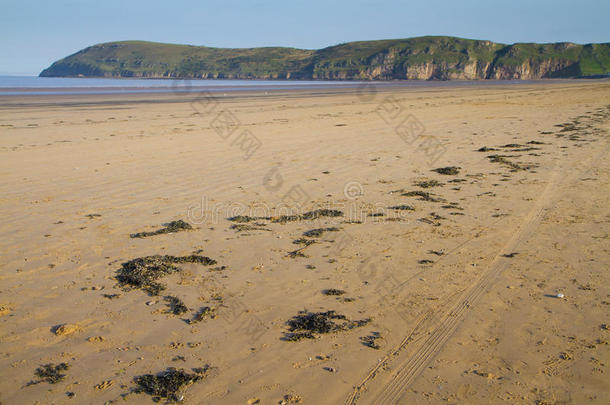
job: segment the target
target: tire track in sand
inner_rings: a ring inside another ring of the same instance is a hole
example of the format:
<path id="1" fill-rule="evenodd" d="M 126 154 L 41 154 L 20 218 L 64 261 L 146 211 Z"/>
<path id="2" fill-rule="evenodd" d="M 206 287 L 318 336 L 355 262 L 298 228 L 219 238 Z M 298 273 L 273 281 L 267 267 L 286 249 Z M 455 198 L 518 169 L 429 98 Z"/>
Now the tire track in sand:
<path id="1" fill-rule="evenodd" d="M 401 343 L 395 353 L 408 343 L 413 343 L 413 335 L 423 332 L 423 336 L 427 336 L 413 354 L 397 367 L 390 379 L 372 401 L 373 404 L 392 404 L 397 403 L 404 392 L 455 331 L 464 318 L 470 306 L 476 306 L 479 299 L 493 283 L 510 262 L 510 259 L 501 256 L 502 253 L 515 250 L 521 239 L 530 234 L 537 224 L 543 210 L 550 200 L 551 192 L 555 187 L 560 174 L 560 170 L 555 169 L 541 195 L 520 225 L 518 229 L 495 257 L 486 273 L 462 295 L 449 311 L 442 315 L 436 325 L 429 325 L 432 314 L 426 314 L 409 334 Z M 364 384 L 360 384 L 358 389 L 352 393 L 346 404 L 355 404 L 359 398 L 360 390 Z M 365 380 L 369 379 L 383 367 L 389 357 L 380 362 Z"/>
<path id="2" fill-rule="evenodd" d="M 367 403 L 380 404 L 394 404 L 398 402 L 403 394 L 439 351 L 456 330 L 466 316 L 471 306 L 476 306 L 480 298 L 493 284 L 505 268 L 510 264 L 510 260 L 502 256 L 502 253 L 515 250 L 519 243 L 529 236 L 537 226 L 543 211 L 552 201 L 553 192 L 562 178 L 564 184 L 576 181 L 584 173 L 588 172 L 605 153 L 608 145 L 606 144 L 585 169 L 570 176 L 570 181 L 565 181 L 564 170 L 561 166 L 556 166 L 552 172 L 548 182 L 539 198 L 513 235 L 494 258 L 487 272 L 461 296 L 459 300 L 440 319 L 435 317 L 432 312 L 427 312 L 419 319 L 417 324 L 403 340 L 397 348 L 383 358 L 355 388 L 347 400 L 346 405 L 353 405 L 358 401 L 366 384 L 387 364 L 391 357 L 399 356 L 402 349 L 408 344 L 422 342 L 409 357 L 405 358 L 397 367 L 390 379 L 372 399 L 367 400 Z M 415 340 L 414 335 L 423 335 Z"/>

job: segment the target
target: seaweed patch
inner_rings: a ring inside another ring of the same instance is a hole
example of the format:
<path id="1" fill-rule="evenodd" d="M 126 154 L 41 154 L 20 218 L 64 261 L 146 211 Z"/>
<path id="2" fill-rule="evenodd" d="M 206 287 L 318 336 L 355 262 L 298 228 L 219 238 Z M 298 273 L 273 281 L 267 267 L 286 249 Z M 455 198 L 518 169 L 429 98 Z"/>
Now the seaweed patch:
<path id="1" fill-rule="evenodd" d="M 371 318 L 354 321 L 347 319 L 345 315 L 338 314 L 333 310 L 324 312 L 315 312 L 301 311 L 295 316 L 287 322 L 289 332 L 285 332 L 283 340 L 290 341 L 298 341 L 304 339 L 314 339 L 320 334 L 337 333 L 335 332 L 344 331 L 363 326 L 370 322 Z"/>
<path id="2" fill-rule="evenodd" d="M 302 220 L 309 220 L 316 219 L 322 217 L 339 217 L 343 216 L 343 212 L 338 210 L 326 209 L 317 209 L 319 210 L 310 211 L 302 214 L 294 215 L 284 215 L 271 219 L 272 222 L 277 223 L 284 223 Z"/>
<path id="3" fill-rule="evenodd" d="M 415 208 L 411 206 L 407 205 L 395 205 L 397 206 L 393 206 L 389 207 L 389 209 L 398 210 L 415 210 Z"/>
<path id="4" fill-rule="evenodd" d="M 360 339 L 363 345 L 364 345 L 373 349 L 378 350 L 381 348 L 380 344 L 376 342 L 378 341 L 376 340 L 382 339 L 381 334 L 378 332 L 372 332 L 371 335 L 362 337 Z"/>
<path id="5" fill-rule="evenodd" d="M 415 186 L 423 188 L 429 188 L 443 186 L 443 183 L 440 182 L 436 180 L 425 180 L 427 181 L 423 181 L 415 182 L 414 185 Z"/>
<path id="6" fill-rule="evenodd" d="M 323 289 L 323 294 L 326 295 L 333 296 L 337 296 L 345 294 L 346 292 L 343 290 L 332 288 L 324 290 Z"/>
<path id="7" fill-rule="evenodd" d="M 189 263 L 198 263 L 204 265 L 212 265 L 217 264 L 215 260 L 205 256 L 193 255 L 180 257 L 165 255 L 155 255 L 134 259 L 122 264 L 122 267 L 117 272 L 116 278 L 121 286 L 125 288 L 133 288 L 145 290 L 151 295 L 157 295 L 166 288 L 165 286 L 157 281 L 158 279 L 181 270 L 176 264 Z"/>
<path id="8" fill-rule="evenodd" d="M 178 394 L 185 388 L 192 384 L 205 378 L 210 368 L 208 365 L 201 368 L 192 369 L 193 373 L 188 373 L 181 369 L 181 370 L 171 367 L 155 375 L 151 374 L 147 374 L 135 377 L 134 381 L 137 386 L 134 390 L 135 393 L 145 393 L 152 396 L 155 401 L 163 399 L 169 402 L 178 402 L 182 400 L 183 396 Z"/>
<path id="9" fill-rule="evenodd" d="M 335 227 L 330 227 L 326 228 L 319 228 L 310 230 L 303 233 L 303 236 L 310 237 L 320 237 L 326 232 L 335 232 L 339 231 L 339 228 Z"/>
<path id="10" fill-rule="evenodd" d="M 437 197 L 430 193 L 418 190 L 414 191 L 411 191 L 402 193 L 401 196 L 412 197 L 420 197 L 420 200 L 434 202 L 441 202 L 445 201 L 445 200 L 439 197 Z"/>
<path id="11" fill-rule="evenodd" d="M 27 385 L 34 385 L 39 383 L 46 382 L 50 384 L 55 384 L 61 381 L 65 378 L 65 374 L 60 373 L 69 369 L 69 364 L 65 363 L 61 363 L 57 365 L 52 363 L 48 363 L 36 369 L 34 374 L 39 378 L 37 381 L 33 380 L 27 383 Z"/>
<path id="12" fill-rule="evenodd" d="M 181 315 L 187 312 L 188 311 L 188 307 L 186 306 L 182 300 L 177 297 L 173 296 L 165 296 L 164 299 L 168 304 L 171 313 L 175 315 Z"/>
<path id="13" fill-rule="evenodd" d="M 446 166 L 448 167 L 444 167 L 433 169 L 432 170 L 432 171 L 445 175 L 456 175 L 460 173 L 460 167 L 452 166 Z"/>
<path id="14" fill-rule="evenodd" d="M 192 324 L 193 323 L 200 322 L 204 320 L 209 318 L 212 319 L 216 318 L 216 309 L 208 306 L 204 306 L 199 309 L 199 310 L 194 316 L 188 323 Z"/>
<path id="15" fill-rule="evenodd" d="M 186 230 L 193 230 L 192 226 L 186 222 L 182 220 L 176 220 L 178 221 L 173 221 L 169 223 L 164 227 L 155 231 L 149 232 L 143 232 L 135 233 L 130 235 L 131 238 L 141 238 L 153 236 L 162 234 L 173 233 Z"/>

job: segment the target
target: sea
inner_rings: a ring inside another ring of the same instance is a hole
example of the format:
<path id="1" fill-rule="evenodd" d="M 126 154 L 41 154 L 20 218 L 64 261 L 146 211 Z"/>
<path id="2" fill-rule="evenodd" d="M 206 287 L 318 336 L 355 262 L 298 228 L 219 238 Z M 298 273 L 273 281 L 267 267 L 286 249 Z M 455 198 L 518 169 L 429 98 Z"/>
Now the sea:
<path id="1" fill-rule="evenodd" d="M 373 82 L 361 81 L 316 81 L 294 80 L 189 80 L 163 79 L 105 78 L 55 78 L 31 76 L 0 76 L 0 96 L 53 95 L 98 94 L 174 93 L 207 92 L 257 91 L 335 89 L 347 89 L 352 88 L 367 92 L 372 87 L 443 87 L 471 85 L 476 86 L 494 84 L 513 84 L 532 83 L 540 81 L 513 80 L 457 81 L 395 81 L 385 82 L 377 81 Z"/>

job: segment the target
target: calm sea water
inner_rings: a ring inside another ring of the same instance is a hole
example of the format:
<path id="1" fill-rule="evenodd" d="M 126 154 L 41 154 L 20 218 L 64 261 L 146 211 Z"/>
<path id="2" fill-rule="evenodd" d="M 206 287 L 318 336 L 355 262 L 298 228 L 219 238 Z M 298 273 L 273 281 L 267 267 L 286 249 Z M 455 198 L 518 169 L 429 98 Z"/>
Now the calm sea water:
<path id="1" fill-rule="evenodd" d="M 182 80 L 160 79 L 143 79 L 83 78 L 53 78 L 30 76 L 0 76 L 0 95 L 51 94 L 83 94 L 106 93 L 134 93 L 157 92 L 188 92 L 194 90 L 207 89 L 211 91 L 223 91 L 257 89 L 267 90 L 297 88 L 319 88 L 354 86 L 358 82 L 314 81 L 294 81 L 286 80 L 282 81 L 260 80 Z"/>
<path id="2" fill-rule="evenodd" d="M 19 95 L 63 95 L 70 94 L 165 93 L 173 92 L 177 93 L 198 91 L 222 92 L 256 90 L 268 91 L 279 90 L 326 89 L 341 88 L 363 88 L 370 86 L 444 87 L 449 86 L 532 83 L 537 81 L 511 80 L 507 81 L 415 81 L 373 82 L 341 81 L 242 80 L 187 80 L 90 78 L 47 78 L 32 76 L 0 76 L 0 96 Z"/>

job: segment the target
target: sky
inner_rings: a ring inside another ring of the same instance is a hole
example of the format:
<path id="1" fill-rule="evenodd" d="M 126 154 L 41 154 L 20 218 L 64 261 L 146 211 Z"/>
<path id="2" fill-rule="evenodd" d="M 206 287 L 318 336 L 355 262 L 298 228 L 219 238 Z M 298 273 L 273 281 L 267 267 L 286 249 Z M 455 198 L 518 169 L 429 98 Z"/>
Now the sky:
<path id="1" fill-rule="evenodd" d="M 0 75 L 36 75 L 53 62 L 88 46 L 104 42 L 124 40 L 141 40 L 221 47 L 285 46 L 315 49 L 350 41 L 414 37 L 425 35 L 447 35 L 505 43 L 526 42 L 555 42 L 564 41 L 580 43 L 610 42 L 610 1 L 606 0 L 523 0 L 497 1 L 462 0 L 408 1 L 388 0 L 310 1 L 278 0 L 263 1 L 213 0 L 179 0 L 175 1 L 137 0 L 0 0 Z"/>

